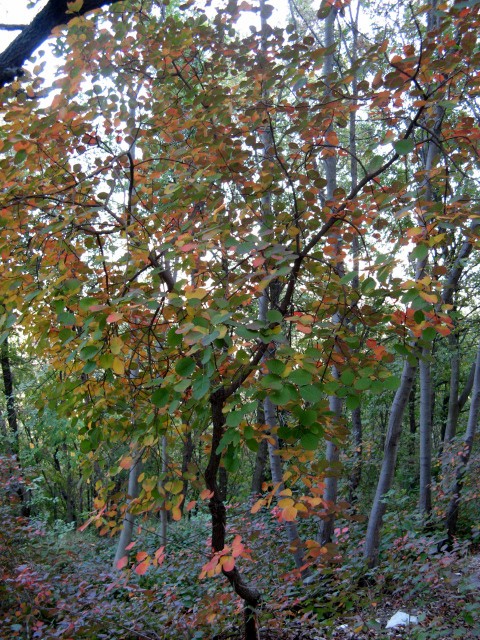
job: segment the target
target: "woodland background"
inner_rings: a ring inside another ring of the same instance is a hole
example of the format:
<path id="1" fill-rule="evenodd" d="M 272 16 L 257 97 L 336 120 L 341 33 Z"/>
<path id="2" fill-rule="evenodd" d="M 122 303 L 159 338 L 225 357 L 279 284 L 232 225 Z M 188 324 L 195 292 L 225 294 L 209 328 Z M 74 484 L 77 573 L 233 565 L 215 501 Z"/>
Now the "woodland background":
<path id="1" fill-rule="evenodd" d="M 284 28 L 266 1 L 212 3 L 155 1 L 49 0 L 29 25 L 0 25 L 20 33 L 0 56 L 0 252 L 0 358 L 3 382 L 0 429 L 0 638 L 189 638 L 479 638 L 479 455 L 475 438 L 480 406 L 479 272 L 478 265 L 480 96 L 479 2 L 447 2 L 291 1 Z M 398 608 L 418 616 L 418 625 L 386 632 L 385 622 Z"/>

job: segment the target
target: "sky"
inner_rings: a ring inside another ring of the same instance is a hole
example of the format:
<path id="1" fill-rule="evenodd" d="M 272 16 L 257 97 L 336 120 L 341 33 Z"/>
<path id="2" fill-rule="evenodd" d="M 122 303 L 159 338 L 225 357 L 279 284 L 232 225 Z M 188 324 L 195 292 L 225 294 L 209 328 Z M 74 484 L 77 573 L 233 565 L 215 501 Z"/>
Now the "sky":
<path id="1" fill-rule="evenodd" d="M 0 0 L 0 23 L 17 24 L 25 24 L 30 22 L 35 15 L 46 4 L 47 0 L 37 0 L 33 9 L 28 9 L 29 0 L 17 0 L 13 3 Z M 278 24 L 285 19 L 288 14 L 288 0 L 271 0 L 271 4 L 275 7 L 275 13 L 273 19 L 273 23 Z M 3 51 L 19 32 L 13 32 L 0 30 L 0 51 Z M 255 18 L 253 13 L 246 13 L 242 26 L 247 30 L 249 19 Z M 251 4 L 255 4 L 256 0 L 250 0 Z"/>

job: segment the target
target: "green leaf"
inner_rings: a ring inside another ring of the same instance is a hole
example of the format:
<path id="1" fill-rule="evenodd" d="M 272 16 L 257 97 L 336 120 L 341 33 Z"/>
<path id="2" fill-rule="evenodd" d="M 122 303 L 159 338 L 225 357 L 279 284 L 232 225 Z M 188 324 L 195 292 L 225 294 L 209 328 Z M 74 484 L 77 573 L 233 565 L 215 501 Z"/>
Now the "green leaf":
<path id="1" fill-rule="evenodd" d="M 435 339 L 437 335 L 437 334 L 436 330 L 432 327 L 426 327 L 422 332 L 422 338 L 425 340 L 431 341 Z"/>
<path id="2" fill-rule="evenodd" d="M 318 447 L 320 436 L 316 434 L 310 433 L 306 433 L 301 436 L 300 442 L 303 448 L 307 450 L 316 450 Z"/>
<path id="3" fill-rule="evenodd" d="M 80 358 L 83 360 L 89 360 L 96 356 L 100 350 L 100 347 L 95 346 L 91 345 L 93 346 L 87 346 L 80 350 Z"/>
<path id="4" fill-rule="evenodd" d="M 85 297 L 87 298 L 82 298 L 79 303 L 79 306 L 82 311 L 88 311 L 93 304 L 94 306 L 97 302 L 96 298 L 90 297 Z"/>
<path id="5" fill-rule="evenodd" d="M 363 377 L 356 380 L 354 384 L 354 388 L 358 390 L 364 390 L 369 389 L 372 383 L 371 379 L 367 377 Z"/>
<path id="6" fill-rule="evenodd" d="M 346 398 L 345 405 L 346 403 L 346 408 L 350 410 L 353 410 L 360 406 L 360 397 L 356 395 L 351 395 Z"/>
<path id="7" fill-rule="evenodd" d="M 114 359 L 114 355 L 110 353 L 106 354 L 102 354 L 99 359 L 99 364 L 102 368 L 107 369 L 111 369 L 113 364 Z"/>
<path id="8" fill-rule="evenodd" d="M 280 389 L 285 385 L 284 380 L 275 374 L 271 373 L 272 374 L 267 374 L 262 377 L 261 382 L 262 387 L 266 389 Z"/>
<path id="9" fill-rule="evenodd" d="M 395 390 L 400 386 L 401 381 L 399 377 L 397 376 L 391 376 L 387 378 L 382 382 L 384 388 L 390 390 L 394 391 Z"/>
<path id="10" fill-rule="evenodd" d="M 57 314 L 57 319 L 60 324 L 67 325 L 74 325 L 76 320 L 74 314 L 67 312 L 63 311 L 63 312 Z"/>
<path id="11" fill-rule="evenodd" d="M 93 371 L 97 369 L 97 365 L 95 361 L 90 361 L 92 360 L 88 361 L 87 362 L 83 368 L 82 372 L 86 374 L 92 373 Z"/>
<path id="12" fill-rule="evenodd" d="M 304 410 L 302 409 L 294 413 L 298 419 L 300 424 L 305 427 L 309 427 L 315 423 L 317 419 L 317 412 L 313 409 L 308 409 Z"/>
<path id="13" fill-rule="evenodd" d="M 409 139 L 402 139 L 393 143 L 394 148 L 397 153 L 402 156 L 407 154 L 411 152 L 415 148 L 415 144 L 413 140 Z"/>
<path id="14" fill-rule="evenodd" d="M 285 387 L 272 391 L 269 395 L 272 402 L 277 405 L 285 405 L 290 401 L 291 397 L 289 389 Z"/>
<path id="15" fill-rule="evenodd" d="M 237 451 L 235 447 L 230 444 L 226 453 L 223 458 L 223 464 L 227 471 L 231 473 L 235 473 L 239 469 L 240 465 L 240 460 L 237 454 Z"/>
<path id="16" fill-rule="evenodd" d="M 269 310 L 267 313 L 267 320 L 272 323 L 280 323 L 283 321 L 283 317 L 282 313 L 277 310 Z"/>
<path id="17" fill-rule="evenodd" d="M 84 439 L 86 440 L 81 440 L 79 444 L 80 451 L 85 454 L 89 453 L 92 449 L 92 444 L 90 440 Z"/>
<path id="18" fill-rule="evenodd" d="M 429 250 L 427 246 L 424 244 L 418 244 L 413 250 L 411 254 L 412 259 L 424 260 L 428 255 Z"/>
<path id="19" fill-rule="evenodd" d="M 303 400 L 307 402 L 315 403 L 319 401 L 322 397 L 322 391 L 318 385 L 309 385 L 300 387 L 300 394 Z"/>
<path id="20" fill-rule="evenodd" d="M 216 450 L 217 455 L 221 454 L 224 449 L 228 446 L 232 444 L 238 444 L 240 441 L 240 434 L 235 428 L 230 428 L 224 433 Z"/>
<path id="21" fill-rule="evenodd" d="M 196 363 L 191 357 L 186 357 L 179 360 L 175 365 L 175 370 L 177 374 L 183 377 L 189 377 L 194 371 L 196 367 Z"/>
<path id="22" fill-rule="evenodd" d="M 310 384 L 312 381 L 312 374 L 305 370 L 301 369 L 298 369 L 291 372 L 288 376 L 288 381 L 299 386 L 304 386 Z"/>
<path id="23" fill-rule="evenodd" d="M 355 379 L 355 374 L 352 370 L 348 369 L 344 371 L 343 371 L 340 377 L 342 383 L 346 385 L 347 386 L 351 386 L 353 383 Z"/>
<path id="24" fill-rule="evenodd" d="M 172 328 L 168 331 L 166 341 L 167 341 L 167 345 L 171 347 L 176 347 L 181 345 L 182 343 L 183 337 L 181 334 L 177 334 L 175 328 Z"/>
<path id="25" fill-rule="evenodd" d="M 203 375 L 200 377 L 195 379 L 192 386 L 192 395 L 194 399 L 198 400 L 208 394 L 210 387 L 210 380 L 208 376 Z"/>
<path id="26" fill-rule="evenodd" d="M 425 315 L 423 311 L 419 310 L 418 310 L 414 312 L 414 319 L 417 324 L 421 324 L 425 319 Z"/>
<path id="27" fill-rule="evenodd" d="M 246 412 L 243 408 L 242 410 L 237 410 L 229 411 L 226 417 L 226 422 L 227 426 L 232 427 L 238 427 L 243 420 Z"/>
<path id="28" fill-rule="evenodd" d="M 273 374 L 280 376 L 284 371 L 286 366 L 285 363 L 279 360 L 271 359 L 273 360 L 267 360 L 266 365 L 270 372 Z"/>
<path id="29" fill-rule="evenodd" d="M 367 294 L 374 290 L 376 286 L 376 284 L 375 280 L 371 277 L 367 277 L 366 279 L 361 282 L 360 288 L 362 293 Z"/>
<path id="30" fill-rule="evenodd" d="M 383 157 L 379 155 L 375 155 L 370 162 L 367 167 L 367 173 L 370 174 L 374 173 L 381 169 L 384 163 L 384 159 Z"/>
<path id="31" fill-rule="evenodd" d="M 151 397 L 151 401 L 156 407 L 161 408 L 167 404 L 169 400 L 169 392 L 167 388 L 160 387 L 154 391 Z"/>

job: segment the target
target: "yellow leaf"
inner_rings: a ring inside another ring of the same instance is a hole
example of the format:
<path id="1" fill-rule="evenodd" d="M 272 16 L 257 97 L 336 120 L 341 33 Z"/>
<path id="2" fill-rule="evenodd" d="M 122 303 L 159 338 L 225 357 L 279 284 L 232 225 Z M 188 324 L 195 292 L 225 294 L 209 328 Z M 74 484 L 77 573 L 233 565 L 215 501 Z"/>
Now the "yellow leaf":
<path id="1" fill-rule="evenodd" d="M 283 509 L 287 507 L 293 506 L 295 504 L 293 499 L 291 498 L 284 498 L 278 502 L 278 507 Z"/>
<path id="2" fill-rule="evenodd" d="M 119 358 L 115 357 L 113 361 L 112 368 L 114 372 L 118 375 L 123 375 L 125 372 L 124 362 Z"/>
<path id="3" fill-rule="evenodd" d="M 121 352 L 123 346 L 123 342 L 121 338 L 117 337 L 115 337 L 110 340 L 110 350 L 112 354 L 117 355 Z"/>
<path id="4" fill-rule="evenodd" d="M 74 13 L 78 13 L 82 7 L 84 3 L 84 0 L 74 0 L 71 2 L 67 2 L 67 9 L 66 13 L 69 14 Z"/>
<path id="5" fill-rule="evenodd" d="M 231 556 L 222 556 L 221 561 L 222 567 L 224 571 L 233 571 L 233 570 L 235 566 L 235 561 L 233 557 Z"/>
<path id="6" fill-rule="evenodd" d="M 208 293 L 206 289 L 200 288 L 198 288 L 193 291 L 185 293 L 187 299 L 203 299 Z"/>

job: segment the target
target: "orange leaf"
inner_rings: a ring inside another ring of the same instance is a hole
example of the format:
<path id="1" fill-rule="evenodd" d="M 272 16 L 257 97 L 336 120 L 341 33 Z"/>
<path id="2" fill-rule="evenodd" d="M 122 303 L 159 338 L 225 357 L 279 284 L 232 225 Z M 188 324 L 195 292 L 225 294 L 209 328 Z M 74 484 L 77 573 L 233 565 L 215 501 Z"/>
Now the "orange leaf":
<path id="1" fill-rule="evenodd" d="M 122 569 L 126 567 L 128 563 L 128 558 L 127 556 L 123 556 L 116 564 L 117 569 Z"/>
<path id="2" fill-rule="evenodd" d="M 178 521 L 180 520 L 182 515 L 181 512 L 180 508 L 178 506 L 174 506 L 172 510 L 172 517 L 174 521 Z"/>
<path id="3" fill-rule="evenodd" d="M 297 515 L 297 509 L 293 506 L 288 506 L 283 509 L 282 514 L 282 518 L 284 521 L 291 522 L 295 520 Z"/>
<path id="4" fill-rule="evenodd" d="M 196 505 L 196 501 L 192 500 L 187 504 L 186 509 L 188 511 L 192 510 Z"/>
<path id="5" fill-rule="evenodd" d="M 207 489 L 204 489 L 200 494 L 200 499 L 204 500 L 212 498 L 214 494 L 212 493 L 214 492 Z"/>
<path id="6" fill-rule="evenodd" d="M 339 144 L 339 140 L 337 135 L 335 131 L 331 131 L 326 134 L 325 138 L 329 145 L 336 146 Z"/>
<path id="7" fill-rule="evenodd" d="M 142 562 L 143 561 L 148 557 L 148 553 L 144 551 L 141 551 L 136 554 L 136 559 L 138 562 Z"/>
<path id="8" fill-rule="evenodd" d="M 251 513 L 253 514 L 257 513 L 265 504 L 267 502 L 263 499 L 259 499 L 253 506 L 251 509 Z"/>
<path id="9" fill-rule="evenodd" d="M 126 456 L 120 461 L 119 466 L 124 469 L 130 469 L 133 463 L 133 458 L 130 456 Z"/>
<path id="10" fill-rule="evenodd" d="M 132 542 L 125 547 L 125 550 L 130 550 L 136 545 L 136 541 L 134 541 Z"/>
<path id="11" fill-rule="evenodd" d="M 144 575 L 148 569 L 148 568 L 150 564 L 150 559 L 145 560 L 135 567 L 135 573 L 137 573 L 137 575 Z"/>

